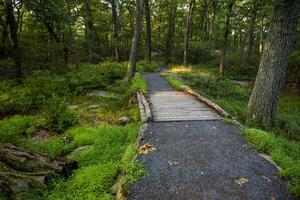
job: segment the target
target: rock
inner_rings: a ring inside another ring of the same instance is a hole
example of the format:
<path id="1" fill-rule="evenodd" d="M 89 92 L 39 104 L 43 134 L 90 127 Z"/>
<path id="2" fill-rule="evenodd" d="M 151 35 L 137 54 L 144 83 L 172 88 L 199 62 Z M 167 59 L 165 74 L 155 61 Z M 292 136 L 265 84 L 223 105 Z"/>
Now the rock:
<path id="1" fill-rule="evenodd" d="M 69 137 L 67 136 L 66 136 L 62 138 L 65 144 L 67 144 L 71 142 Z"/>
<path id="2" fill-rule="evenodd" d="M 105 91 L 101 90 L 94 90 L 94 91 L 87 93 L 87 95 L 85 96 L 90 97 L 110 97 L 109 93 Z"/>
<path id="3" fill-rule="evenodd" d="M 249 86 L 249 83 L 244 81 L 232 81 L 242 87 L 244 87 L 244 88 Z"/>
<path id="4" fill-rule="evenodd" d="M 83 146 L 79 147 L 72 152 L 72 154 L 76 154 L 81 152 L 85 150 L 90 148 L 92 146 L 90 145 L 85 145 L 87 146 Z"/>
<path id="5" fill-rule="evenodd" d="M 125 125 L 130 122 L 130 119 L 129 118 L 124 116 L 125 117 L 121 117 L 119 120 L 119 122 L 121 125 Z"/>
<path id="6" fill-rule="evenodd" d="M 79 108 L 79 106 L 77 105 L 68 105 L 68 107 L 67 105 L 68 109 L 75 110 Z"/>
<path id="7" fill-rule="evenodd" d="M 88 106 L 88 109 L 92 109 L 91 110 L 100 108 L 101 106 L 98 104 L 95 104 Z"/>

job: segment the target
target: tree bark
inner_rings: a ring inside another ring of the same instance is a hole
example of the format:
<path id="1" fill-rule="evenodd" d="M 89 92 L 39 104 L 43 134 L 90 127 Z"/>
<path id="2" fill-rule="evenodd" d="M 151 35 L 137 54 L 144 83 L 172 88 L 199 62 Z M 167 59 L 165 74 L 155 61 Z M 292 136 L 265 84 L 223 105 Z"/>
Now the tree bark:
<path id="1" fill-rule="evenodd" d="M 264 14 L 265 16 L 264 8 L 261 8 L 262 12 L 261 10 L 262 14 L 261 12 L 260 27 L 260 31 L 259 46 L 259 53 L 262 53 L 264 49 Z"/>
<path id="2" fill-rule="evenodd" d="M 184 36 L 184 47 L 183 64 L 186 65 L 187 65 L 188 54 L 189 42 L 191 29 L 193 13 L 195 5 L 195 0 L 190 0 L 188 12 L 186 20 L 186 24 Z"/>
<path id="3" fill-rule="evenodd" d="M 143 9 L 144 0 L 136 0 L 136 21 L 134 35 L 132 41 L 131 51 L 128 66 L 126 80 L 130 80 L 135 74 L 136 70 L 136 65 L 138 58 L 140 46 L 141 33 L 142 29 L 142 25 Z"/>
<path id="4" fill-rule="evenodd" d="M 297 24 L 297 20 L 300 12 L 300 0 L 280 0 L 275 4 L 274 12 L 264 50 L 261 60 L 260 65 L 255 83 L 249 102 L 248 107 L 247 124 L 259 126 L 265 128 L 269 128 L 276 122 L 277 112 L 277 105 L 279 96 L 286 74 L 289 57 L 292 51 Z"/>
<path id="5" fill-rule="evenodd" d="M 116 1 L 115 0 L 111 0 L 112 15 L 114 38 L 114 47 L 115 59 L 118 63 L 120 61 L 119 54 L 119 36 L 118 32 L 119 28 L 118 18 L 117 9 Z"/>
<path id="6" fill-rule="evenodd" d="M 251 51 L 253 47 L 254 38 L 255 20 L 256 22 L 257 9 L 255 3 L 256 3 L 255 0 L 252 6 L 251 13 L 251 15 L 249 21 L 249 27 L 247 37 L 247 41 L 244 52 L 243 65 L 245 66 L 247 63 L 249 59 L 251 52 Z"/>
<path id="7" fill-rule="evenodd" d="M 146 56 L 148 61 L 151 61 L 152 51 L 152 45 L 151 38 L 152 40 L 151 33 L 152 33 L 151 28 L 151 17 L 150 13 L 149 0 L 144 0 L 145 6 L 145 13 L 146 29 L 146 40 L 147 52 L 147 56 Z"/>
<path id="8" fill-rule="evenodd" d="M 209 24 L 208 9 L 208 0 L 203 0 L 203 6 L 202 4 L 203 10 L 203 24 L 204 30 L 203 39 L 204 41 L 208 39 L 209 35 L 208 37 L 209 33 Z"/>
<path id="9" fill-rule="evenodd" d="M 212 16 L 210 22 L 210 26 L 208 35 L 208 39 L 211 40 L 212 40 L 212 36 L 215 28 L 215 21 L 217 14 L 217 6 L 218 2 L 215 0 L 213 0 L 212 3 Z"/>
<path id="10" fill-rule="evenodd" d="M 8 24 L 6 19 L 3 23 L 2 30 L 1 38 L 0 49 L 0 58 L 4 58 L 6 55 L 5 56 L 6 52 L 6 43 L 8 35 Z"/>
<path id="11" fill-rule="evenodd" d="M 225 23 L 224 30 L 223 47 L 221 48 L 220 63 L 219 72 L 222 77 L 224 75 L 225 59 L 226 53 L 226 49 L 228 41 L 228 37 L 230 30 L 230 21 L 232 13 L 233 6 L 234 4 L 234 0 L 230 0 L 228 3 L 227 13 Z"/>
<path id="12" fill-rule="evenodd" d="M 13 55 L 15 63 L 16 77 L 18 77 L 18 78 L 22 76 L 22 66 L 21 55 L 21 51 L 19 45 L 17 30 L 17 26 L 14 14 L 13 5 L 12 0 L 8 0 L 6 6 L 7 17 L 7 21 L 10 27 L 10 34 L 13 44 Z"/>
<path id="13" fill-rule="evenodd" d="M 173 39 L 175 28 L 176 14 L 178 5 L 176 4 L 178 3 L 173 3 L 171 6 L 171 10 L 170 10 L 168 22 L 169 26 L 168 27 L 168 31 L 166 40 L 165 57 L 166 64 L 168 64 L 170 63 L 171 51 Z"/>
<path id="14" fill-rule="evenodd" d="M 91 55 L 93 52 L 94 54 L 94 47 L 99 44 L 98 37 L 94 29 L 94 26 L 92 12 L 89 2 L 89 0 L 83 0 L 84 5 L 85 19 L 85 25 L 86 37 L 88 44 L 88 56 L 92 56 Z M 90 57 L 90 58 L 90 62 L 94 62 L 92 58 Z"/>
<path id="15" fill-rule="evenodd" d="M 26 151 L 10 144 L 0 144 L 0 187 L 4 187 L 6 191 L 11 198 L 16 199 L 26 193 L 30 187 L 39 188 L 44 188 L 45 184 L 49 182 L 51 178 L 55 177 L 55 174 L 59 174 L 67 178 L 70 176 L 72 170 L 77 168 L 77 162 L 70 161 L 66 160 L 61 160 L 52 158 L 45 155 L 33 153 Z"/>

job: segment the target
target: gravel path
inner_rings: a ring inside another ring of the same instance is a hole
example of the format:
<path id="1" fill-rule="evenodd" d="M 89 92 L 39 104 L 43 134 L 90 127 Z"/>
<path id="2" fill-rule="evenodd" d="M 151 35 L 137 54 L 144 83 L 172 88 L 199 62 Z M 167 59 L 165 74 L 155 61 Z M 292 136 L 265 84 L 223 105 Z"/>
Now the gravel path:
<path id="1" fill-rule="evenodd" d="M 153 145 L 157 150 L 145 155 L 139 155 L 138 159 L 142 162 L 149 176 L 142 178 L 133 185 L 129 190 L 128 195 L 128 199 L 133 200 L 171 200 L 180 199 L 184 200 L 219 199 L 225 200 L 230 199 L 238 200 L 242 199 L 265 200 L 281 200 L 292 199 L 286 188 L 286 183 L 277 176 L 277 168 L 264 159 L 244 141 L 239 129 L 232 125 L 225 124 L 220 121 L 187 121 L 183 122 L 159 122 L 149 123 L 145 131 L 140 145 L 147 143 Z M 157 73 L 151 73 L 146 75 L 151 92 L 158 91 L 172 91 L 172 89 L 162 77 Z"/>

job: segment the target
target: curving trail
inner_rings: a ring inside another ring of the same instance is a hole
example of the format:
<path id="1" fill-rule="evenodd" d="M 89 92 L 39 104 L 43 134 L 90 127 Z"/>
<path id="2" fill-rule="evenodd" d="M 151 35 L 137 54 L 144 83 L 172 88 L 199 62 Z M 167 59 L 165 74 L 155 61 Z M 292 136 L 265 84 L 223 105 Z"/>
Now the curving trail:
<path id="1" fill-rule="evenodd" d="M 149 176 L 141 179 L 134 184 L 128 191 L 128 199 L 133 200 L 204 200 L 208 199 L 213 200 L 217 199 L 228 200 L 283 200 L 292 199 L 291 195 L 287 192 L 286 183 L 277 176 L 277 168 L 263 158 L 245 142 L 238 128 L 232 125 L 225 124 L 218 119 L 218 115 L 211 110 L 200 103 L 196 106 L 193 98 L 174 91 L 162 77 L 157 73 L 146 74 L 150 91 L 149 96 L 151 107 L 154 117 L 154 122 L 149 123 L 143 135 L 143 140 L 139 143 L 142 145 L 148 143 L 154 146 L 157 150 L 145 155 L 139 155 L 138 159 L 142 162 Z M 182 101 L 179 105 L 175 103 L 177 97 L 173 99 L 172 95 L 166 94 L 175 94 L 180 96 Z M 167 102 L 169 98 L 170 103 L 163 106 L 159 105 L 160 102 Z M 163 94 L 165 97 L 154 98 L 158 94 Z M 169 108 L 168 104 L 174 106 Z M 185 101 L 190 102 L 185 105 Z M 190 113 L 193 113 L 192 118 Z"/>

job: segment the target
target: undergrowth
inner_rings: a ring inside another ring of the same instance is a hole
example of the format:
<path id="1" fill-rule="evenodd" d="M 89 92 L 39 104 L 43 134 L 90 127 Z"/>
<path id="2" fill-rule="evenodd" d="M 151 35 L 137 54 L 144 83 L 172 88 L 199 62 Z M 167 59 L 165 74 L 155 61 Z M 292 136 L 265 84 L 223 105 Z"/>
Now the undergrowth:
<path id="1" fill-rule="evenodd" d="M 59 75 L 46 71 L 39 71 L 25 78 L 21 85 L 12 80 L 0 81 L 0 112 L 5 118 L 0 121 L 0 143 L 10 143 L 33 152 L 41 153 L 56 157 L 67 157 L 78 162 L 79 167 L 68 180 L 62 179 L 54 180 L 49 186 L 43 197 L 39 197 L 40 191 L 28 191 L 28 195 L 37 199 L 114 199 L 111 189 L 118 175 L 123 174 L 125 178 L 123 185 L 128 188 L 130 184 L 144 173 L 141 166 L 134 161 L 136 154 L 136 141 L 140 119 L 138 106 L 134 96 L 137 91 L 147 93 L 147 84 L 143 77 L 137 74 L 129 83 L 123 80 L 126 73 L 126 63 L 107 63 L 95 65 L 84 65 L 77 69 L 70 71 L 65 74 Z M 90 97 L 85 94 L 93 90 L 105 90 L 109 96 L 99 97 Z M 129 117 L 129 123 L 125 126 L 121 126 L 119 121 L 120 117 Z M 152 63 L 151 66 L 145 66 L 142 70 L 154 70 Z M 96 104 L 95 108 L 89 107 Z"/>

